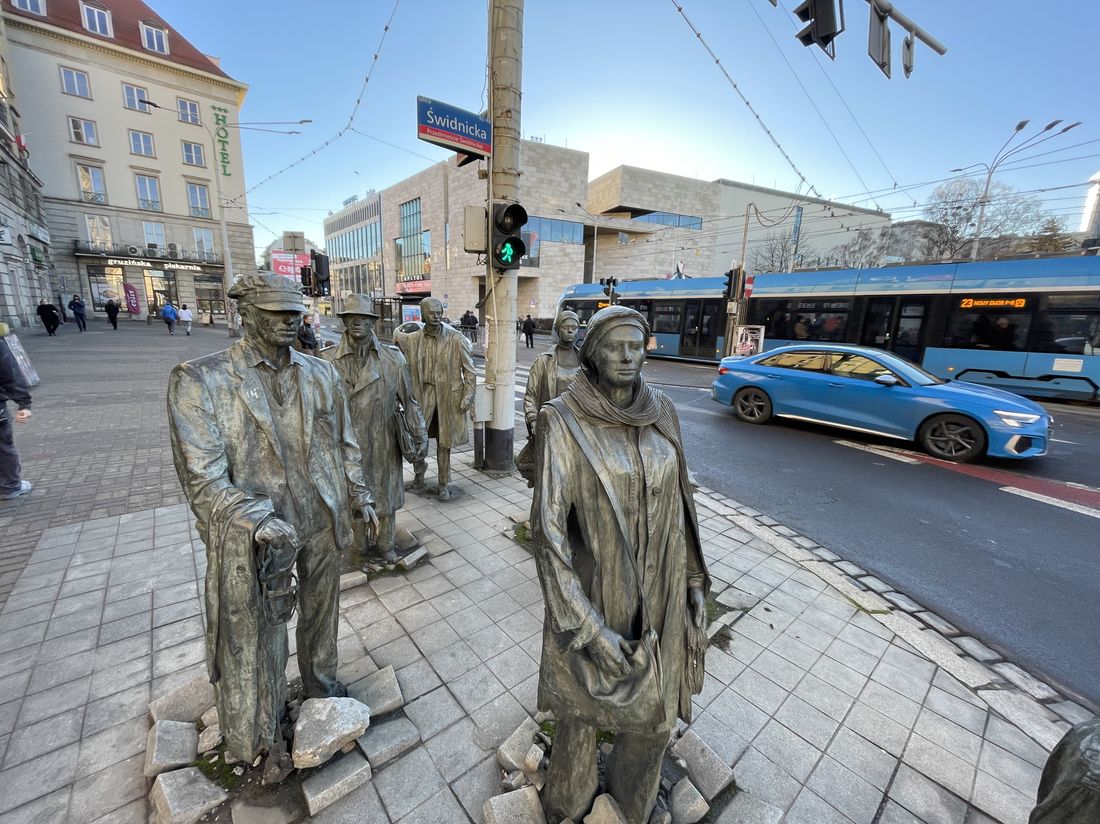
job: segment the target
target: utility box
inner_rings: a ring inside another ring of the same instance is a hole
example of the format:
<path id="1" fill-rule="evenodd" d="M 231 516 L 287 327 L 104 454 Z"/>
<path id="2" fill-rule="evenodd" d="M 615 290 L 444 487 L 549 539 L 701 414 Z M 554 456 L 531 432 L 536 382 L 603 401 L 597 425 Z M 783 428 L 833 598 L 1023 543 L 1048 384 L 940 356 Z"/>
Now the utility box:
<path id="1" fill-rule="evenodd" d="M 494 386 L 486 383 L 483 377 L 478 377 L 475 391 L 473 407 L 473 419 L 475 424 L 489 422 L 493 419 Z"/>
<path id="2" fill-rule="evenodd" d="M 487 253 L 487 226 L 488 220 L 487 211 L 484 207 L 466 206 L 464 210 L 464 223 L 463 227 L 464 251 L 468 253 Z"/>

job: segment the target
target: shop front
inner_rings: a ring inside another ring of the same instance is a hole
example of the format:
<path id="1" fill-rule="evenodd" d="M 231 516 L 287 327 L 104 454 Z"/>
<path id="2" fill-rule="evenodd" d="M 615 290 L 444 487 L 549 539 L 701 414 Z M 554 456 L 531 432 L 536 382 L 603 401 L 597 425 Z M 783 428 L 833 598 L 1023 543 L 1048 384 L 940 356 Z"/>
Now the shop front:
<path id="1" fill-rule="evenodd" d="M 114 300 L 135 319 L 145 319 L 149 316 L 157 317 L 165 304 L 170 301 L 175 305 L 188 304 L 195 309 L 196 318 L 225 317 L 225 299 L 221 266 L 181 262 L 170 259 L 147 259 L 136 257 L 116 258 L 99 255 L 81 258 L 83 273 L 88 284 L 89 308 L 94 312 L 103 312 L 109 300 Z"/>

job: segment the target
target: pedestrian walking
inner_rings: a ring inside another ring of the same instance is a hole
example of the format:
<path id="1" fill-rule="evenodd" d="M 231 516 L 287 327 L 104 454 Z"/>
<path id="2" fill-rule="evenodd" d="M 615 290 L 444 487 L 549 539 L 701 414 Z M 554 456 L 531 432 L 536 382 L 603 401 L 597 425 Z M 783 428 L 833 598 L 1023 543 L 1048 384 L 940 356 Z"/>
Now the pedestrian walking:
<path id="1" fill-rule="evenodd" d="M 460 320 L 460 326 L 474 344 L 478 343 L 478 333 L 479 321 L 472 311 L 468 309 Z"/>
<path id="2" fill-rule="evenodd" d="M 534 348 L 534 334 L 536 325 L 529 314 L 528 314 L 522 325 L 522 329 L 525 339 L 526 348 Z"/>
<path id="3" fill-rule="evenodd" d="M 189 309 L 187 304 L 183 304 L 179 312 L 179 320 L 186 332 L 187 336 L 191 336 L 191 329 L 193 318 L 192 310 Z"/>
<path id="4" fill-rule="evenodd" d="M 43 297 L 36 311 L 43 324 L 49 336 L 54 336 L 61 323 L 61 318 L 58 308 Z"/>
<path id="5" fill-rule="evenodd" d="M 175 335 L 174 330 L 176 323 L 179 318 L 179 314 L 175 307 L 172 305 L 171 301 L 167 301 L 165 305 L 161 310 L 161 316 L 167 326 L 170 335 Z"/>
<path id="6" fill-rule="evenodd" d="M 318 347 L 318 338 L 311 322 L 310 318 L 307 314 L 303 318 L 297 334 L 298 342 L 302 351 L 307 354 L 316 354 Z"/>
<path id="7" fill-rule="evenodd" d="M 15 447 L 12 429 L 12 420 L 7 407 L 7 400 L 15 401 L 17 408 L 13 421 L 23 424 L 30 419 L 32 401 L 22 372 L 6 341 L 0 337 L 0 500 L 10 500 L 31 492 L 33 483 L 22 479 L 20 459 Z"/>
<path id="8" fill-rule="evenodd" d="M 72 312 L 79 329 L 82 333 L 86 331 L 86 305 L 82 298 L 75 293 L 68 304 L 68 309 Z"/>
<path id="9" fill-rule="evenodd" d="M 118 327 L 118 315 L 121 307 L 113 299 L 109 299 L 105 307 L 106 315 L 114 330 L 117 331 Z"/>

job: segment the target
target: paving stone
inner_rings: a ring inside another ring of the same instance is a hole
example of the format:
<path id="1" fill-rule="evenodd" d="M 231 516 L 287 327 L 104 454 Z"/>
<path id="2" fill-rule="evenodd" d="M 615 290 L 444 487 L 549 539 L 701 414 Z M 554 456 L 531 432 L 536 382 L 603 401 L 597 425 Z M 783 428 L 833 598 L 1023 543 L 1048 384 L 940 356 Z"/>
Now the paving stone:
<path id="1" fill-rule="evenodd" d="M 604 793 L 595 798 L 591 811 L 583 818 L 583 824 L 627 824 L 626 819 L 618 803 L 610 794 Z"/>
<path id="2" fill-rule="evenodd" d="M 219 724 L 216 723 L 209 726 L 205 727 L 199 735 L 197 746 L 197 753 L 202 754 L 210 751 L 216 748 L 224 738 Z"/>
<path id="3" fill-rule="evenodd" d="M 228 798 L 227 794 L 208 779 L 195 767 L 167 772 L 157 776 L 150 793 L 150 802 L 153 809 L 152 824 L 195 824 L 202 816 L 222 803 Z"/>
<path id="4" fill-rule="evenodd" d="M 893 605 L 909 613 L 914 613 L 922 611 L 923 607 L 904 594 L 894 591 L 883 593 L 883 597 Z"/>
<path id="5" fill-rule="evenodd" d="M 537 791 L 532 785 L 522 789 L 496 796 L 486 801 L 483 808 L 483 824 L 545 824 L 545 817 Z"/>
<path id="6" fill-rule="evenodd" d="M 738 589 L 735 587 L 730 587 L 718 595 L 716 599 L 719 603 L 729 607 L 735 610 L 750 610 L 756 606 L 760 599 L 756 596 Z"/>
<path id="7" fill-rule="evenodd" d="M 733 771 L 697 733 L 689 729 L 671 747 L 672 754 L 684 760 L 693 783 L 708 802 L 726 787 L 733 778 Z"/>
<path id="8" fill-rule="evenodd" d="M 75 778 L 79 779 L 99 771 L 110 765 L 145 752 L 148 729 L 147 719 L 143 717 L 136 717 L 94 735 L 87 735 L 80 742 L 80 749 Z"/>
<path id="9" fill-rule="evenodd" d="M 377 717 L 401 708 L 404 704 L 404 698 L 393 666 L 389 665 L 348 686 L 348 695 L 370 707 L 372 715 Z"/>
<path id="10" fill-rule="evenodd" d="M 302 782 L 302 790 L 310 815 L 314 815 L 347 795 L 370 780 L 372 776 L 372 769 L 366 758 L 355 749 L 350 752 L 341 754 L 316 771 Z"/>
<path id="11" fill-rule="evenodd" d="M 1018 728 L 995 715 L 991 715 L 985 733 L 986 740 L 995 744 L 1041 769 L 1045 765 L 1047 757 L 1047 751 L 1038 745 Z"/>
<path id="12" fill-rule="evenodd" d="M 426 747 L 435 764 L 446 781 L 450 782 L 461 775 L 491 753 L 489 749 L 480 747 L 476 739 L 476 727 L 471 719 L 463 719 L 435 736 L 427 742 Z"/>
<path id="13" fill-rule="evenodd" d="M 215 702 L 214 687 L 206 676 L 198 676 L 168 693 L 152 701 L 149 705 L 149 712 L 154 722 L 164 720 L 193 722 L 199 720 L 202 716 Z"/>
<path id="14" fill-rule="evenodd" d="M 737 793 L 716 820 L 716 824 L 778 824 L 783 815 L 783 808 L 771 805 L 749 792 L 745 791 Z"/>
<path id="15" fill-rule="evenodd" d="M 857 701 L 844 722 L 845 726 L 895 757 L 900 757 L 910 734 L 910 729 L 877 711 L 866 704 Z"/>
<path id="16" fill-rule="evenodd" d="M 838 810 L 854 822 L 873 821 L 882 797 L 882 789 L 877 788 L 847 766 L 826 755 L 816 767 L 806 786 L 818 795 L 827 800 L 830 806 Z"/>
<path id="17" fill-rule="evenodd" d="M 80 740 L 85 708 L 77 707 L 33 724 L 15 730 L 8 742 L 3 764 L 5 769 L 30 760 L 60 747 Z"/>
<path id="18" fill-rule="evenodd" d="M 416 726 L 406 718 L 396 718 L 396 719 L 371 726 L 358 740 L 358 746 L 374 768 L 378 769 L 387 763 L 399 757 L 419 744 L 421 738 Z"/>
<path id="19" fill-rule="evenodd" d="M 1042 770 L 1040 768 L 986 740 L 983 745 L 981 756 L 978 763 L 979 771 L 985 773 L 1030 798 L 1036 798 Z"/>
<path id="20" fill-rule="evenodd" d="M 981 736 L 985 728 L 987 712 L 985 708 L 976 706 L 938 687 L 933 686 L 925 700 L 924 707 L 931 710 L 970 731 Z"/>
<path id="21" fill-rule="evenodd" d="M 295 726 L 293 749 L 293 765 L 299 769 L 314 767 L 324 763 L 346 744 L 360 737 L 370 725 L 371 708 L 353 698 L 324 698 L 320 699 L 308 699 L 302 704 Z"/>
<path id="22" fill-rule="evenodd" d="M 889 797 L 924 824 L 962 824 L 966 813 L 966 803 L 907 765 L 900 766 L 888 793 Z"/>
<path id="23" fill-rule="evenodd" d="M 485 802 L 500 792 L 502 772 L 496 758 L 493 756 L 484 760 L 451 784 L 452 789 L 470 818 L 476 822 L 480 821 Z"/>
<path id="24" fill-rule="evenodd" d="M 195 760 L 198 737 L 198 733 L 193 722 L 162 720 L 156 722 L 149 730 L 146 741 L 145 761 L 143 771 L 146 778 L 153 778 L 164 772 L 190 764 Z"/>
<path id="25" fill-rule="evenodd" d="M 76 782 L 73 786 L 68 817 L 73 821 L 103 821 L 102 817 L 136 799 L 140 799 L 146 794 L 146 782 L 141 770 L 143 757 L 139 754 L 111 765 Z"/>
<path id="26" fill-rule="evenodd" d="M 988 813 L 996 820 L 1005 824 L 1025 824 L 1028 820 L 1028 812 L 1034 802 L 1035 796 L 1034 792 L 1027 793 L 1021 792 L 1021 788 L 1006 784 L 980 771 L 975 778 L 971 803 Z M 1070 815 L 1067 811 L 1067 821 L 1071 820 Z"/>
<path id="27" fill-rule="evenodd" d="M 1094 714 L 1075 702 L 1066 700 L 1048 705 L 1052 710 L 1065 720 L 1072 724 L 1078 724 L 1092 719 Z"/>
<path id="28" fill-rule="evenodd" d="M 421 547 L 401 558 L 398 564 L 398 569 L 406 571 L 412 570 L 418 564 L 428 556 L 428 549 Z"/>
<path id="29" fill-rule="evenodd" d="M 1050 686 L 1036 678 L 1013 663 L 1003 662 L 992 664 L 992 668 L 1006 680 L 1027 693 L 1037 700 L 1042 701 L 1052 700 L 1059 697 L 1057 693 Z"/>
<path id="30" fill-rule="evenodd" d="M 691 782 L 689 778 L 684 777 L 674 785 L 669 795 L 669 804 L 671 809 L 673 824 L 695 824 L 709 812 L 710 806 L 698 790 Z"/>
<path id="31" fill-rule="evenodd" d="M 696 714 L 690 727 L 717 753 L 724 763 L 733 764 L 741 755 L 748 745 L 747 741 L 732 731 L 718 718 L 707 710 Z"/>
<path id="32" fill-rule="evenodd" d="M 846 561 L 842 561 L 834 564 L 835 567 L 842 572 L 854 578 L 859 578 L 868 574 L 867 572 L 856 564 Z"/>
<path id="33" fill-rule="evenodd" d="M 522 770 L 523 764 L 527 754 L 534 740 L 534 736 L 539 730 L 539 725 L 532 719 L 528 717 L 522 723 L 497 749 L 497 760 L 506 771 Z"/>
<path id="34" fill-rule="evenodd" d="M 857 580 L 857 583 L 879 594 L 883 594 L 892 590 L 893 586 L 872 575 L 865 575 Z"/>
<path id="35" fill-rule="evenodd" d="M 454 794 L 450 789 L 445 787 L 415 808 L 413 812 L 401 819 L 400 824 L 442 824 L 446 822 L 466 822 L 467 818 Z"/>
<path id="36" fill-rule="evenodd" d="M 753 742 L 753 746 L 771 761 L 801 783 L 805 783 L 821 756 L 821 751 L 775 720 L 771 720 Z"/>
<path id="37" fill-rule="evenodd" d="M 368 782 L 325 809 L 310 819 L 315 824 L 386 824 L 389 819 L 372 781 Z M 256 824 L 268 824 L 265 820 Z M 445 824 L 441 821 L 436 824 Z"/>
<path id="38" fill-rule="evenodd" d="M 916 617 L 929 627 L 942 635 L 946 637 L 952 637 L 958 635 L 960 631 L 952 624 L 934 613 L 926 611 L 916 613 Z"/>
<path id="39" fill-rule="evenodd" d="M 952 639 L 953 643 L 957 645 L 965 653 L 976 660 L 983 663 L 989 663 L 1000 661 L 1003 656 L 988 647 L 978 640 L 969 636 L 962 636 Z"/>
<path id="40" fill-rule="evenodd" d="M 231 810 L 232 824 L 292 824 L 292 813 L 280 806 L 265 806 L 258 804 L 241 801 L 237 801 L 232 804 Z"/>
<path id="41" fill-rule="evenodd" d="M 421 738 L 426 740 L 463 717 L 464 712 L 444 685 L 405 706 L 405 714 L 418 728 Z"/>
<path id="42" fill-rule="evenodd" d="M 374 778 L 373 783 L 379 794 L 391 819 L 395 821 L 403 817 L 446 786 L 444 780 L 432 762 L 426 750 L 419 746 L 382 770 Z"/>

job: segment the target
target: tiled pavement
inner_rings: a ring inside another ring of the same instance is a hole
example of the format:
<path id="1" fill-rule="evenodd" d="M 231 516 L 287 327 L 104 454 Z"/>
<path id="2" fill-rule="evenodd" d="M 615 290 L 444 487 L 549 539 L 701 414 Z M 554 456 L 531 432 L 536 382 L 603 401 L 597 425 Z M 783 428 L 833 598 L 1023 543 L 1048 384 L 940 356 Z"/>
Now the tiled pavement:
<path id="1" fill-rule="evenodd" d="M 946 671 L 970 677 L 980 665 L 960 658 L 933 663 L 892 630 L 927 648 L 898 613 L 873 614 L 856 606 L 862 599 L 770 519 L 702 489 L 698 496 L 702 529 L 719 602 L 733 607 L 709 652 L 704 692 L 697 697 L 694 729 L 733 768 L 739 790 L 712 817 L 721 822 L 1023 824 L 1030 809 L 1047 749 L 988 705 L 986 691 L 974 692 Z M 137 822 L 146 820 L 146 783 L 141 772 L 149 700 L 203 671 L 201 595 L 204 554 L 184 506 L 129 507 L 118 513 L 94 513 L 43 529 L 0 614 L 0 822 Z M 457 472 L 466 494 L 448 504 L 411 495 L 401 519 L 419 534 L 433 557 L 411 573 L 365 583 L 349 578 L 341 600 L 341 661 L 348 677 L 393 664 L 422 743 L 342 801 L 315 817 L 317 821 L 479 822 L 483 798 L 499 789 L 493 749 L 529 713 L 534 713 L 543 608 L 532 558 L 509 537 L 515 519 L 525 516 L 530 494 L 519 479 L 492 479 L 470 469 L 468 456 L 461 455 Z M 66 438 L 62 415 L 41 408 L 37 422 L 58 414 L 41 439 Z M 163 430 L 162 400 L 137 426 L 148 433 Z M 1044 742 L 1066 724 L 1045 719 Z M 175 495 L 174 478 L 161 494 Z M 171 361 L 172 349 L 154 357 Z"/>

